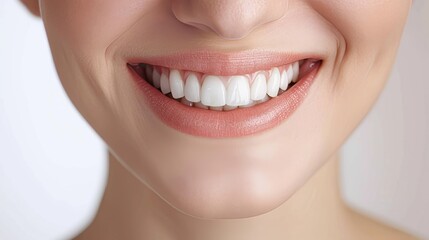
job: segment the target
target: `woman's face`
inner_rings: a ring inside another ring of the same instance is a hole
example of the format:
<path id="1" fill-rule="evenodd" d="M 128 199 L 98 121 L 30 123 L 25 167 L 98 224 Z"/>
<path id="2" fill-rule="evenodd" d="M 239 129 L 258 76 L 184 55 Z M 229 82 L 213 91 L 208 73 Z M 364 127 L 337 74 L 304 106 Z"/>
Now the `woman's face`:
<path id="1" fill-rule="evenodd" d="M 173 207 L 186 214 L 202 218 L 238 218 L 259 215 L 277 207 L 285 201 L 323 164 L 334 154 L 370 109 L 383 87 L 391 69 L 409 8 L 412 0 L 327 0 L 265 0 L 261 1 L 195 0 L 97 0 L 73 1 L 39 0 L 40 8 L 58 73 L 68 95 L 79 111 L 106 142 L 114 155 L 150 188 Z M 253 102 L 254 106 L 240 107 Z M 159 91 L 154 87 L 161 84 Z"/>

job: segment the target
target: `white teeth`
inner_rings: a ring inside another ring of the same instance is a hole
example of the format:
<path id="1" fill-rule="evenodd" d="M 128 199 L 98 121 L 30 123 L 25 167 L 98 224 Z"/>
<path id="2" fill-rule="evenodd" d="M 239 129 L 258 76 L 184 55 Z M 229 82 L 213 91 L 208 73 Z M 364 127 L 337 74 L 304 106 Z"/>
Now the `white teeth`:
<path id="1" fill-rule="evenodd" d="M 293 65 L 293 76 L 292 81 L 295 82 L 298 80 L 299 70 L 299 62 L 294 62 Z"/>
<path id="2" fill-rule="evenodd" d="M 167 74 L 164 71 L 161 75 L 160 80 L 160 84 L 161 90 L 163 94 L 167 94 L 171 92 L 169 81 Z"/>
<path id="3" fill-rule="evenodd" d="M 152 78 L 154 87 L 159 89 L 160 87 L 160 75 L 156 69 L 153 69 Z"/>
<path id="4" fill-rule="evenodd" d="M 267 94 L 271 97 L 276 97 L 278 94 L 280 83 L 280 74 L 279 69 L 275 67 L 275 68 L 272 69 L 271 75 L 268 80 L 267 87 Z"/>
<path id="5" fill-rule="evenodd" d="M 264 102 L 281 94 L 287 90 L 291 82 L 297 82 L 299 75 L 299 62 L 295 62 L 284 66 L 278 67 L 274 67 L 270 70 L 264 70 L 249 74 L 230 76 L 224 76 L 206 75 L 202 77 L 200 73 L 188 71 L 158 67 L 153 67 L 149 65 L 139 67 L 139 74 L 144 74 L 147 81 L 151 83 L 154 87 L 160 89 L 162 93 L 177 100 L 183 104 L 192 107 L 221 111 L 227 111 L 242 108 L 250 107 Z M 182 76 L 187 76 L 185 80 Z"/>
<path id="6" fill-rule="evenodd" d="M 231 106 L 225 105 L 223 108 L 224 111 L 228 111 L 233 110 L 239 108 L 236 106 Z"/>
<path id="7" fill-rule="evenodd" d="M 211 75 L 207 75 L 209 76 L 206 76 L 203 82 L 201 89 L 201 103 L 204 105 L 212 107 L 220 107 L 225 105 L 226 101 L 225 97 L 226 93 L 225 87 L 220 78 L 216 76 Z"/>
<path id="8" fill-rule="evenodd" d="M 226 104 L 230 106 L 240 106 L 249 104 L 250 100 L 250 93 L 249 80 L 244 76 L 234 76 L 230 78 L 226 94 Z"/>
<path id="9" fill-rule="evenodd" d="M 223 110 L 223 107 L 209 107 L 210 110 L 221 111 Z"/>
<path id="10" fill-rule="evenodd" d="M 245 105 L 239 106 L 239 108 L 246 108 L 251 107 L 257 104 L 256 103 L 256 102 L 252 100 L 250 101 L 249 102 L 249 103 Z"/>
<path id="11" fill-rule="evenodd" d="M 291 83 L 293 78 L 293 69 L 292 64 L 290 64 L 287 70 L 288 82 L 289 83 Z"/>
<path id="12" fill-rule="evenodd" d="M 170 71 L 169 82 L 173 98 L 178 99 L 184 97 L 184 86 L 183 81 L 181 75 L 179 71 L 174 69 Z"/>
<path id="13" fill-rule="evenodd" d="M 270 98 L 268 95 L 264 95 L 266 96 L 262 99 L 256 102 L 258 103 L 262 103 L 267 101 L 271 99 Z"/>
<path id="14" fill-rule="evenodd" d="M 200 102 L 200 85 L 199 81 L 197 77 L 194 73 L 190 73 L 186 80 L 184 91 L 185 97 L 188 101 L 193 102 Z"/>
<path id="15" fill-rule="evenodd" d="M 267 91 L 267 87 L 266 78 L 264 74 L 263 73 L 259 73 L 256 77 L 252 84 L 251 89 L 251 99 L 257 101 L 263 99 L 266 95 Z"/>
<path id="16" fill-rule="evenodd" d="M 281 74 L 280 81 L 280 89 L 285 90 L 287 89 L 289 81 L 288 83 L 288 80 L 287 71 L 285 70 L 283 70 Z"/>

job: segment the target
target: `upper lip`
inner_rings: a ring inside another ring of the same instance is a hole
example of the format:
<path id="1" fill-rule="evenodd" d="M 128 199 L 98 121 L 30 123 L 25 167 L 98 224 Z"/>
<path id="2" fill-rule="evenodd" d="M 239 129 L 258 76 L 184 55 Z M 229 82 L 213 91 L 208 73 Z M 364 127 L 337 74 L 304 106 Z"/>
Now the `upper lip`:
<path id="1" fill-rule="evenodd" d="M 143 63 L 158 66 L 166 67 L 172 69 L 177 69 L 203 73 L 207 74 L 228 76 L 229 75 L 238 75 L 252 73 L 261 70 L 267 70 L 273 68 L 271 67 L 286 65 L 297 61 L 309 58 L 318 59 L 322 59 L 322 57 L 316 54 L 296 54 L 281 52 L 261 50 L 251 50 L 236 52 L 218 52 L 203 50 L 198 50 L 196 51 L 185 51 L 171 54 L 143 57 L 136 57 L 128 59 L 128 63 L 132 64 Z"/>

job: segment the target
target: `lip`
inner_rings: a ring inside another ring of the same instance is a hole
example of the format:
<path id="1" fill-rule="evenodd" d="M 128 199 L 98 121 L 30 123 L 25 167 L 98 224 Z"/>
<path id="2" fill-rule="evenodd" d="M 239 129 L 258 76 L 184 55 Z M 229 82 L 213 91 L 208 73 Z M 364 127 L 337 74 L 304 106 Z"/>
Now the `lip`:
<path id="1" fill-rule="evenodd" d="M 259 133 L 277 126 L 291 116 L 304 100 L 318 73 L 321 63 L 320 61 L 311 71 L 300 77 L 299 81 L 284 93 L 266 102 L 247 108 L 240 108 L 230 111 L 216 111 L 187 106 L 166 96 L 147 82 L 130 67 L 128 69 L 137 87 L 141 91 L 144 102 L 163 123 L 177 131 L 195 136 L 213 138 L 241 137 Z M 232 55 L 228 54 L 210 53 L 205 52 L 200 55 L 196 52 L 189 54 L 180 54 L 161 57 L 130 59 L 127 63 L 144 63 L 172 68 L 219 75 L 232 75 L 253 72 L 278 65 L 282 65 L 303 59 L 308 56 L 296 55 L 272 55 L 265 53 L 257 55 L 264 58 L 255 57 L 248 52 Z"/>
<path id="2" fill-rule="evenodd" d="M 218 52 L 212 52 L 205 50 L 200 50 L 189 52 L 180 52 L 165 56 L 137 57 L 127 59 L 127 62 L 131 64 L 144 63 L 156 66 L 161 66 L 173 69 L 178 69 L 214 75 L 228 76 L 233 75 L 240 75 L 255 72 L 261 70 L 268 70 L 275 66 L 279 66 L 309 58 L 320 59 L 324 58 L 320 55 L 314 54 L 302 54 L 280 53 L 272 51 L 262 51 L 254 49 L 240 52 L 230 52 L 226 53 Z"/>

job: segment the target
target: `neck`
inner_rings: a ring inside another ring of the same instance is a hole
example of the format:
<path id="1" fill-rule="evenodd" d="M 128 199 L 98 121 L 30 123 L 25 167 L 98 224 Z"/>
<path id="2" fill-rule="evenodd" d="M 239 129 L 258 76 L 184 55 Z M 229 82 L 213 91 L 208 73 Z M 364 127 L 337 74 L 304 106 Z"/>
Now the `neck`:
<path id="1" fill-rule="evenodd" d="M 251 218 L 222 220 L 201 220 L 182 214 L 167 204 L 133 176 L 117 161 L 113 155 L 109 153 L 109 177 L 107 187 L 97 215 L 92 224 L 82 235 L 97 237 L 94 239 L 109 239 L 119 235 L 123 239 L 226 239 L 301 239 L 305 238 L 316 239 L 327 235 L 334 239 L 335 234 L 339 234 L 348 222 L 351 213 L 344 205 L 340 196 L 338 176 L 339 159 L 337 153 L 289 199 L 279 207 L 265 214 Z"/>

